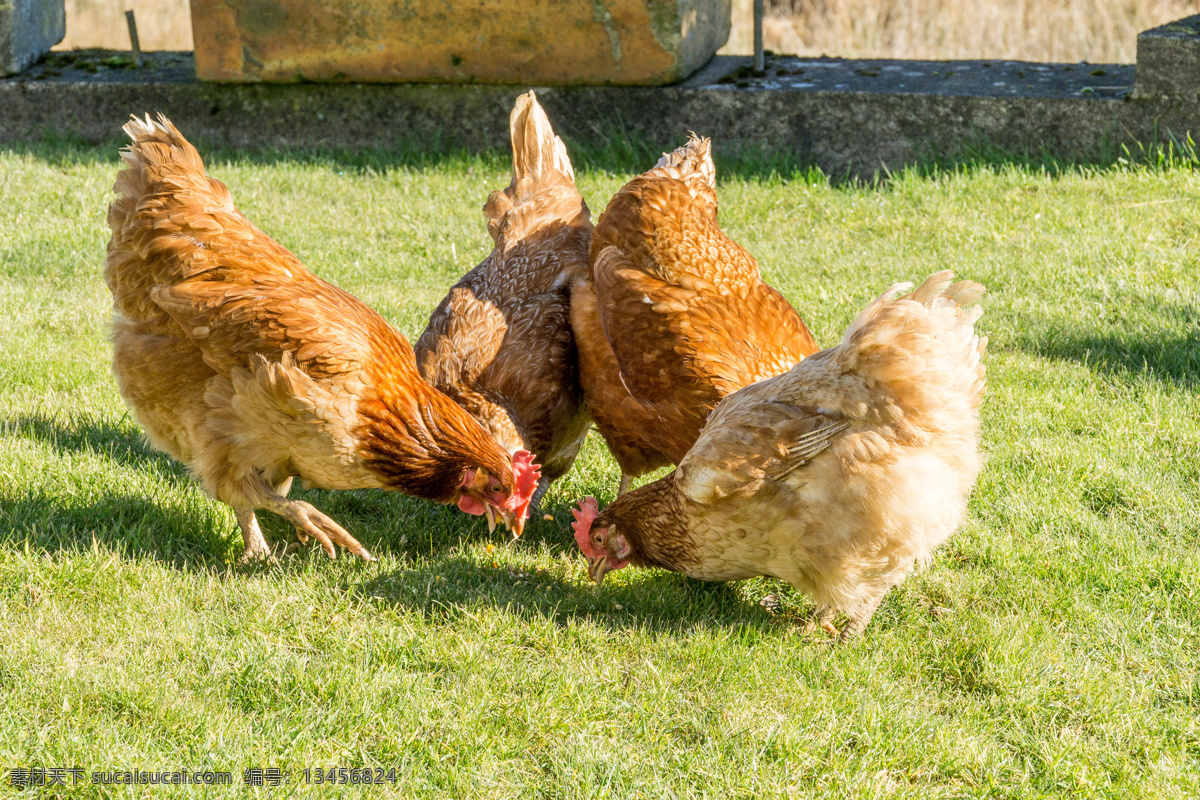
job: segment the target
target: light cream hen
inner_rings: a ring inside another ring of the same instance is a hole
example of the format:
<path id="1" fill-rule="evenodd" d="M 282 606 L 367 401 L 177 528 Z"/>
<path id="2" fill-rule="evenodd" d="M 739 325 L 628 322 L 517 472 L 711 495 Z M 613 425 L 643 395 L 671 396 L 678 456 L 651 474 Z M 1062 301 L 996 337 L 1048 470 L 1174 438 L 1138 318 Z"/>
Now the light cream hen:
<path id="1" fill-rule="evenodd" d="M 590 574 L 598 583 L 607 572 L 629 564 L 666 568 L 703 580 L 726 581 L 766 575 L 782 579 L 817 601 L 816 621 L 830 631 L 839 612 L 849 617 L 840 634 L 845 639 L 862 633 L 885 594 L 932 554 L 963 522 L 969 495 L 980 469 L 979 411 L 985 387 L 985 340 L 975 334 L 982 286 L 971 282 L 952 283 L 953 273 L 942 271 L 902 298 L 909 284 L 895 285 L 858 315 L 837 346 L 808 357 L 789 372 L 742 389 L 720 402 L 694 445 L 672 474 L 624 495 L 600 512 L 594 499 L 587 498 L 576 513 L 576 539 L 588 559 Z"/>

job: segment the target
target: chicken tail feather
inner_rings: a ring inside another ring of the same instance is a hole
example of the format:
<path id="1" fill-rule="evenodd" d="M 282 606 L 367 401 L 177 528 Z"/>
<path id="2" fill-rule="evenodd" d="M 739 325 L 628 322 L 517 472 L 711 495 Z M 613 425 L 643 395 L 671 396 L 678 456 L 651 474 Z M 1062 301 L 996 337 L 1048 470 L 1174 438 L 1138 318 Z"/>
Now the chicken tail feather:
<path id="1" fill-rule="evenodd" d="M 535 92 L 531 91 L 518 98 L 510 118 L 510 133 L 514 157 L 514 177 L 517 191 L 515 200 L 519 203 L 536 194 L 543 184 L 565 183 L 574 185 L 574 174 L 564 143 L 554 132 L 544 111 L 536 99 Z"/>
<path id="2" fill-rule="evenodd" d="M 575 218 L 587 221 L 588 211 L 575 186 L 573 169 L 563 142 L 554 132 L 544 111 L 538 103 L 534 92 L 530 91 L 517 99 L 510 117 L 510 134 L 513 153 L 513 175 L 509 186 L 503 191 L 493 191 L 483 210 L 489 222 L 489 232 L 498 243 L 504 238 L 519 239 L 523 232 L 533 228 L 546 216 L 566 221 Z"/>
<path id="3" fill-rule="evenodd" d="M 535 196 L 548 187 L 563 184 L 574 187 L 574 172 L 564 144 L 554 132 L 544 111 L 537 101 L 534 91 L 530 91 L 518 98 L 510 117 L 510 132 L 513 155 L 513 180 L 509 195 L 514 205 L 519 205 Z"/>
<path id="4" fill-rule="evenodd" d="M 988 340 L 976 334 L 974 327 L 983 310 L 976 304 L 984 292 L 984 286 L 970 281 L 955 282 L 952 271 L 942 271 L 933 275 L 914 290 L 911 284 L 895 284 L 860 313 L 845 333 L 842 343 L 831 352 L 840 371 L 862 387 L 862 405 L 855 403 L 855 393 L 843 384 L 838 394 L 846 403 L 842 411 L 853 417 L 868 413 L 868 406 L 886 419 L 922 419 L 927 427 L 951 429 L 955 422 L 973 414 L 979 410 L 985 388 L 985 368 L 982 360 Z M 883 385 L 891 391 L 883 396 L 869 387 Z"/>
<path id="5" fill-rule="evenodd" d="M 160 114 L 155 119 L 133 117 L 123 128 L 133 142 L 120 153 L 125 166 L 119 171 L 113 189 L 118 196 L 110 206 L 107 219 L 111 232 L 104 273 L 107 284 L 114 297 L 114 310 L 125 319 L 154 326 L 164 323 L 165 313 L 152 301 L 151 292 L 156 286 L 174 285 L 200 269 L 188 255 L 196 250 L 195 245 L 219 230 L 209 213 L 193 213 L 196 208 L 237 214 L 226 186 L 207 177 L 200 155 L 164 115 Z"/>
<path id="6" fill-rule="evenodd" d="M 141 204 L 149 195 L 167 192 L 200 192 L 209 200 L 232 209 L 232 200 L 224 185 L 213 181 L 206 175 L 203 161 L 194 146 L 184 138 L 168 119 L 160 113 L 153 120 L 148 113 L 144 119 L 134 116 L 122 127 L 132 143 L 120 152 L 125 165 L 119 172 L 113 189 L 121 197 L 110 206 L 108 222 L 114 233 L 132 221 Z"/>
<path id="7" fill-rule="evenodd" d="M 690 176 L 699 175 L 714 190 L 716 181 L 715 168 L 711 152 L 711 139 L 707 137 L 699 137 L 693 131 L 689 137 L 687 144 L 669 153 L 665 153 L 650 172 L 664 174 L 676 178 L 685 180 Z"/>

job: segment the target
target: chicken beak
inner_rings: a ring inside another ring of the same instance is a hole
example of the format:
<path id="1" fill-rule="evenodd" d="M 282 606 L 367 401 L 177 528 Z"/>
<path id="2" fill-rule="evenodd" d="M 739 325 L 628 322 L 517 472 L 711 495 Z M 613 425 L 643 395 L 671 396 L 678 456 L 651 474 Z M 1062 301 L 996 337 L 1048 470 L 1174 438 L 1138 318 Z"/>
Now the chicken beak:
<path id="1" fill-rule="evenodd" d="M 519 538 L 522 535 L 526 520 L 519 515 L 503 509 L 496 509 L 494 513 L 499 521 L 503 522 L 504 525 L 513 532 L 513 539 Z M 491 506 L 488 510 L 491 511 Z"/>
<path id="2" fill-rule="evenodd" d="M 493 506 L 484 503 L 484 508 L 488 523 L 489 533 L 493 533 L 496 527 L 497 519 L 496 511 Z"/>
<path id="3" fill-rule="evenodd" d="M 592 580 L 598 585 L 602 583 L 604 577 L 609 570 L 607 555 L 596 558 L 588 557 L 588 573 Z"/>
<path id="4" fill-rule="evenodd" d="M 504 524 L 507 525 L 512 532 L 512 539 L 521 539 L 521 536 L 524 532 L 524 517 L 508 511 L 503 512 L 504 518 Z"/>

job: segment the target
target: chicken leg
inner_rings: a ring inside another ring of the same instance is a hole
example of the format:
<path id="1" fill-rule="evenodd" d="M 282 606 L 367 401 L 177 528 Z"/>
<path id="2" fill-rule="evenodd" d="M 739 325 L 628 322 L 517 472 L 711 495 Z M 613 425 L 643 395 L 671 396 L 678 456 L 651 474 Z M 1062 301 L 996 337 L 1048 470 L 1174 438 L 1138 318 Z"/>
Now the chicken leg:
<path id="1" fill-rule="evenodd" d="M 236 518 L 243 535 L 245 546 L 241 561 L 247 563 L 261 558 L 266 559 L 272 557 L 271 549 L 267 544 L 257 520 L 253 509 L 235 509 Z"/>
<path id="2" fill-rule="evenodd" d="M 540 501 L 548 491 L 554 479 L 544 476 L 540 480 L 536 490 L 531 497 L 530 504 L 531 508 L 536 511 L 540 511 Z"/>
<path id="3" fill-rule="evenodd" d="M 254 507 L 235 507 L 235 515 L 243 536 L 245 548 L 240 562 L 247 563 L 257 559 L 269 559 L 273 558 L 272 550 L 266 541 L 255 514 Z M 292 483 L 292 477 L 287 477 L 274 488 L 274 492 L 281 496 L 285 496 L 289 493 Z M 307 542 L 307 536 L 303 536 L 303 541 Z"/>
<path id="4" fill-rule="evenodd" d="M 882 600 L 887 593 L 890 587 L 884 587 L 865 602 L 854 614 L 850 615 L 850 620 L 841 631 L 839 638 L 840 642 L 848 642 L 858 637 L 866 628 Z"/>

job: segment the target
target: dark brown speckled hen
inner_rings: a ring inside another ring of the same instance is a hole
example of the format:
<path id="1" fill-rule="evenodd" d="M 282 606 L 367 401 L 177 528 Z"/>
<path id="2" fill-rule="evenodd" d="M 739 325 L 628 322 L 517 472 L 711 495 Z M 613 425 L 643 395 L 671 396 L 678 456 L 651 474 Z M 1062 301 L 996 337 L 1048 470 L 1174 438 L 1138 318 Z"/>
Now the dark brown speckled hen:
<path id="1" fill-rule="evenodd" d="M 416 344 L 417 363 L 425 380 L 460 403 L 509 452 L 529 451 L 541 466 L 541 477 L 532 501 L 536 505 L 552 482 L 567 472 L 580 450 L 591 423 L 578 378 L 576 347 L 570 323 L 571 286 L 586 273 L 592 229 L 589 210 L 575 186 L 573 171 L 562 141 L 556 136 L 532 91 L 518 98 L 509 121 L 514 160 L 512 182 L 505 190 L 492 192 L 484 209 L 495 246 L 490 255 L 457 283 L 433 313 L 428 326 Z M 486 510 L 465 501 L 460 507 L 475 514 Z M 520 535 L 520 521 L 513 533 Z"/>

